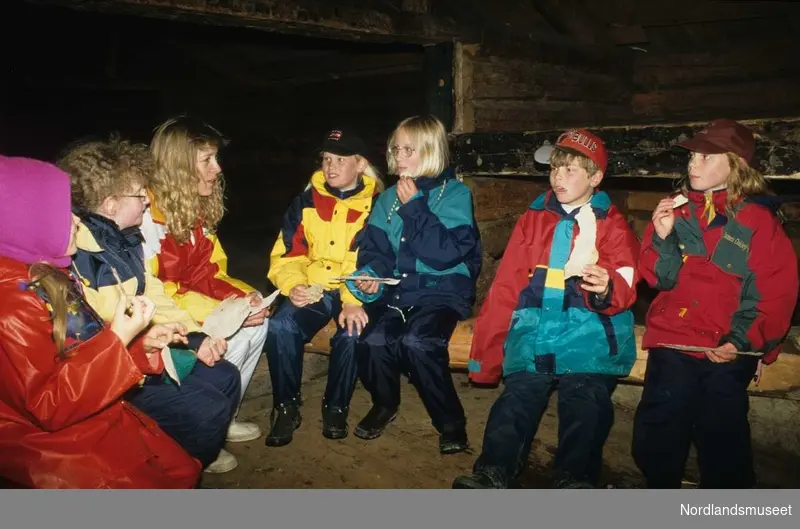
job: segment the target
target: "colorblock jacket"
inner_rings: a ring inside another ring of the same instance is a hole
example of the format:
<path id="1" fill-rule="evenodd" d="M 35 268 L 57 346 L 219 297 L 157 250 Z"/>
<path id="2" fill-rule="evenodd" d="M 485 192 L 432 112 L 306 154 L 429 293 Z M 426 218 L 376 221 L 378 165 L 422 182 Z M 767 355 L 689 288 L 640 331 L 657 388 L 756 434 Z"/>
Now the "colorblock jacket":
<path id="1" fill-rule="evenodd" d="M 352 281 L 347 283 L 352 294 L 364 302 L 381 302 L 400 308 L 423 305 L 445 305 L 456 309 L 464 320 L 471 312 L 475 297 L 475 285 L 481 266 L 482 253 L 479 234 L 473 214 L 472 194 L 469 188 L 457 179 L 453 170 L 449 168 L 436 178 L 419 178 L 415 180 L 419 192 L 403 206 L 397 198 L 397 187 L 393 186 L 379 196 L 366 228 L 357 241 L 358 251 L 358 275 L 401 279 L 397 286 L 381 285 L 378 294 L 368 295 L 359 290 Z"/>
<path id="2" fill-rule="evenodd" d="M 596 373 L 621 376 L 628 376 L 636 357 L 633 314 L 630 310 L 636 299 L 638 240 L 622 215 L 604 192 L 596 192 L 589 203 L 567 214 L 551 191 L 536 199 L 518 221 L 512 233 L 497 273 L 475 323 L 469 365 L 470 379 L 479 383 L 498 383 L 501 377 L 517 372 L 536 372 L 556 374 L 577 373 Z M 595 219 L 597 264 L 607 270 L 610 276 L 609 293 L 603 300 L 581 288 L 580 277 L 565 277 L 565 267 L 580 231 L 576 217 L 581 209 L 590 207 Z"/>
<path id="3" fill-rule="evenodd" d="M 72 287 L 67 320 L 66 358 L 60 358 L 52 337 L 53 329 L 47 295 L 41 287 L 29 281 L 27 265 L 0 256 L 0 366 L 0 475 L 23 486 L 38 488 L 193 488 L 201 470 L 201 464 L 191 457 L 151 419 L 124 400 L 124 394 L 139 383 L 144 374 L 160 374 L 163 369 L 159 354 L 147 355 L 140 342 L 134 342 L 128 350 L 83 298 L 77 284 Z"/>
<path id="4" fill-rule="evenodd" d="M 344 192 L 331 188 L 327 185 L 322 171 L 317 171 L 312 176 L 310 186 L 294 199 L 284 216 L 282 229 L 272 249 L 268 279 L 287 297 L 294 286 L 319 284 L 326 290 L 340 290 L 342 303 L 361 304 L 349 291 L 344 283 L 332 281 L 334 277 L 350 275 L 355 269 L 358 249 L 354 247 L 354 240 L 364 226 L 372 208 L 377 191 L 375 179 L 363 174 L 356 189 Z"/>
<path id="5" fill-rule="evenodd" d="M 196 350 L 206 336 L 188 312 L 178 307 L 173 299 L 166 293 L 160 280 L 153 275 L 148 262 L 144 259 L 142 235 L 138 227 L 121 231 L 113 221 L 98 215 L 82 211 L 78 213 L 82 220 L 77 235 L 78 252 L 73 258 L 73 270 L 82 284 L 85 297 L 89 303 L 105 321 L 111 321 L 118 302 L 123 292 L 129 297 L 143 294 L 154 302 L 157 310 L 152 319 L 155 324 L 176 322 L 185 325 L 189 333 L 189 347 Z"/>
<path id="6" fill-rule="evenodd" d="M 227 273 L 227 257 L 216 233 L 209 233 L 199 221 L 193 230 L 189 241 L 179 244 L 173 235 L 166 228 L 164 216 L 151 199 L 151 207 L 145 212 L 141 230 L 145 240 L 144 252 L 152 272 L 163 284 L 165 292 L 173 299 L 177 306 L 189 313 L 196 322 L 202 323 L 220 302 L 232 295 L 244 296 L 256 290 L 243 281 L 230 277 Z"/>
<path id="7" fill-rule="evenodd" d="M 648 310 L 643 346 L 651 349 L 663 344 L 715 347 L 730 341 L 738 350 L 764 352 L 763 362 L 768 364 L 774 361 L 789 330 L 798 295 L 797 257 L 776 213 L 778 202 L 768 196 L 749 197 L 727 210 L 727 189 L 708 194 L 692 191 L 688 193 L 689 202 L 677 209 L 674 229 L 664 241 L 656 235 L 652 223 L 647 227 L 642 245 L 639 269 L 647 283 L 660 291 Z M 703 358 L 704 353 L 688 353 Z"/>

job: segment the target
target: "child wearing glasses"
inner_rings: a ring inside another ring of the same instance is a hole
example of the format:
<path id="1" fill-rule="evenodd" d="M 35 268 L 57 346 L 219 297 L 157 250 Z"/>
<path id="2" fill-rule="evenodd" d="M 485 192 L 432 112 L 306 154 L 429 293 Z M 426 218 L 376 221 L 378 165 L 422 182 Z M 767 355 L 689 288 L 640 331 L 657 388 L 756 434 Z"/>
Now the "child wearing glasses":
<path id="1" fill-rule="evenodd" d="M 167 325 L 184 338 L 189 348 L 182 353 L 172 350 L 176 363 L 185 374 L 180 387 L 159 375 L 146 377 L 144 384 L 133 388 L 125 395 L 126 399 L 152 418 L 189 453 L 200 461 L 209 473 L 232 470 L 236 463 L 222 449 L 231 420 L 239 402 L 240 376 L 235 366 L 218 358 L 226 350 L 226 342 L 206 336 L 192 317 L 165 294 L 163 284 L 153 275 L 145 263 L 140 225 L 149 202 L 145 190 L 155 165 L 148 146 L 113 138 L 106 142 L 96 141 L 74 146 L 59 161 L 60 167 L 70 175 L 73 208 L 81 220 L 76 238 L 78 250 L 73 259 L 73 269 L 82 284 L 84 296 L 95 311 L 106 321 L 113 321 L 117 305 L 123 297 L 145 296 L 153 301 L 156 309 L 152 323 Z"/>
<path id="2" fill-rule="evenodd" d="M 400 280 L 396 285 L 370 280 L 347 281 L 350 291 L 365 304 L 369 320 L 355 348 L 361 380 L 372 396 L 373 407 L 355 428 L 355 435 L 366 440 L 378 438 L 397 414 L 400 403 L 400 374 L 405 373 L 416 388 L 440 437 L 439 449 L 442 454 L 458 453 L 468 448 L 465 415 L 449 371 L 448 343 L 457 323 L 470 315 L 475 296 L 475 286 L 481 263 L 481 246 L 474 216 L 471 191 L 456 176 L 450 165 L 447 137 L 443 124 L 433 116 L 414 116 L 401 122 L 390 137 L 387 153 L 388 169 L 400 177 L 399 182 L 379 196 L 366 228 L 358 239 L 357 275 Z"/>

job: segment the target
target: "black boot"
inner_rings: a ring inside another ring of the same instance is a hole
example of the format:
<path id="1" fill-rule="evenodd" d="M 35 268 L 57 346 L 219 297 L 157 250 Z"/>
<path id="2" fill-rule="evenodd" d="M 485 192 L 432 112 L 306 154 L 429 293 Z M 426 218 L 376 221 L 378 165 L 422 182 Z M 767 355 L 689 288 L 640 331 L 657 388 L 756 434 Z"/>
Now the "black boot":
<path id="1" fill-rule="evenodd" d="M 271 429 L 265 440 L 265 445 L 275 447 L 287 445 L 292 441 L 294 432 L 300 425 L 302 420 L 298 403 L 295 400 L 287 404 L 282 404 L 277 407 L 273 408 L 270 419 L 271 421 Z"/>
<path id="2" fill-rule="evenodd" d="M 488 474 L 479 471 L 469 475 L 458 476 L 454 481 L 452 485 L 452 489 L 497 489 L 504 488 L 497 485 Z"/>
<path id="3" fill-rule="evenodd" d="M 322 432 L 323 436 L 329 439 L 334 440 L 343 439 L 347 437 L 348 433 L 347 416 L 348 418 L 348 410 L 338 407 L 330 407 L 324 406 L 322 413 L 323 423 Z"/>
<path id="4" fill-rule="evenodd" d="M 358 424 L 354 432 L 357 437 L 366 440 L 371 440 L 380 437 L 385 429 L 397 416 L 397 409 L 388 409 L 378 405 L 373 405 L 368 413 Z"/>
<path id="5" fill-rule="evenodd" d="M 450 431 L 445 430 L 440 435 L 440 453 L 444 455 L 458 453 L 466 450 L 469 448 L 469 444 L 466 431 L 463 429 L 464 428 Z"/>

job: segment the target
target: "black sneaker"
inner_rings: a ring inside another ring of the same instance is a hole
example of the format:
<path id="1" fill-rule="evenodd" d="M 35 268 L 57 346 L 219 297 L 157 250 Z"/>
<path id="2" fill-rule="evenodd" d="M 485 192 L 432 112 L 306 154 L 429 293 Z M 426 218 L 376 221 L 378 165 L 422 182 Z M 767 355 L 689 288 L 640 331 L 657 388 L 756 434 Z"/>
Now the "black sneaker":
<path id="1" fill-rule="evenodd" d="M 589 481 L 575 478 L 568 474 L 563 474 L 554 478 L 552 485 L 553 489 L 591 489 L 595 488 Z"/>
<path id="2" fill-rule="evenodd" d="M 354 435 L 362 439 L 367 440 L 375 439 L 381 436 L 385 429 L 397 416 L 397 409 L 388 409 L 374 404 L 368 413 L 358 424 L 354 431 Z"/>
<path id="3" fill-rule="evenodd" d="M 347 424 L 348 410 L 337 407 L 326 408 L 322 411 L 323 422 L 322 433 L 324 437 L 332 440 L 345 439 L 348 435 L 348 426 Z"/>
<path id="4" fill-rule="evenodd" d="M 466 431 L 463 428 L 458 430 L 450 431 L 445 431 L 440 434 L 440 453 L 444 455 L 458 453 L 466 450 L 469 448 L 469 444 Z"/>
<path id="5" fill-rule="evenodd" d="M 273 409 L 270 417 L 271 425 L 271 429 L 265 440 L 265 445 L 276 447 L 287 445 L 292 441 L 294 432 L 300 425 L 302 420 L 299 407 L 295 401 L 288 404 L 283 404 Z"/>
<path id="6" fill-rule="evenodd" d="M 454 481 L 452 485 L 452 489 L 497 489 L 501 488 L 496 485 L 488 474 L 481 472 L 476 472 L 471 475 L 466 475 L 458 476 Z"/>

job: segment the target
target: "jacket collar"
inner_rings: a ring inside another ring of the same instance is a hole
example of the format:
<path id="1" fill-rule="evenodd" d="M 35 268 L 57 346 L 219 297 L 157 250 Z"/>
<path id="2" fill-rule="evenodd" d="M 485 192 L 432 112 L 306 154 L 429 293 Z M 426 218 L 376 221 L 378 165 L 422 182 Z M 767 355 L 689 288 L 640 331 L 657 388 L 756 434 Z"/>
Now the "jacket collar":
<path id="1" fill-rule="evenodd" d="M 727 198 L 728 194 L 727 189 L 721 189 L 710 193 L 717 214 L 725 214 L 727 207 Z M 687 195 L 688 201 L 701 211 L 705 208 L 707 193 L 700 191 L 689 189 Z"/>
<path id="2" fill-rule="evenodd" d="M 455 179 L 455 172 L 452 167 L 448 167 L 440 174 L 434 177 L 420 177 L 415 179 L 414 182 L 419 190 L 428 191 L 444 184 L 446 180 Z"/>
<path id="3" fill-rule="evenodd" d="M 138 247 L 144 241 L 138 226 L 120 230 L 113 221 L 100 215 L 80 210 L 74 211 L 81 219 L 77 237 L 78 247 L 83 250 L 95 253 L 105 251 L 106 248 L 121 250 Z"/>
<path id="4" fill-rule="evenodd" d="M 559 202 L 551 189 L 545 193 L 541 195 L 530 205 L 530 209 L 537 210 L 548 210 L 562 217 L 569 218 L 573 218 L 581 208 L 577 208 L 568 214 Z M 607 193 L 603 191 L 596 191 L 592 196 L 589 203 L 598 219 L 602 219 L 606 217 L 611 207 L 611 200 Z"/>

